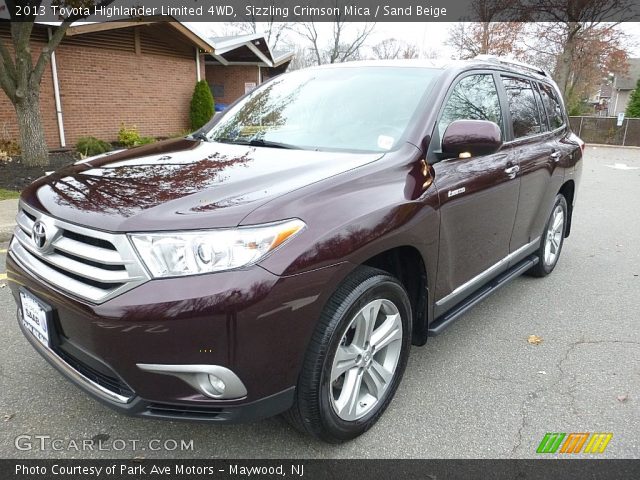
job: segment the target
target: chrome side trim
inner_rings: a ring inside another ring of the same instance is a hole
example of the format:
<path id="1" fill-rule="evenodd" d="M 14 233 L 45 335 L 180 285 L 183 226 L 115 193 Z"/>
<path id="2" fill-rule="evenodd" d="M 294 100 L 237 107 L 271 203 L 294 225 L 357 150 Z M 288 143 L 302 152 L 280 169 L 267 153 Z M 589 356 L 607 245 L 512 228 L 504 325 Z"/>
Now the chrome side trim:
<path id="1" fill-rule="evenodd" d="M 247 395 L 247 390 L 245 386 L 238 376 L 228 368 L 216 365 L 177 365 L 155 364 L 137 364 L 138 368 L 147 372 L 174 376 L 181 379 L 200 392 L 209 397 L 224 400 L 240 399 Z M 209 380 L 209 374 L 214 375 L 224 381 L 226 387 L 224 393 L 220 394 L 213 389 Z"/>
<path id="2" fill-rule="evenodd" d="M 50 348 L 44 345 L 32 337 L 31 333 L 25 331 L 22 322 L 21 314 L 19 311 L 19 321 L 20 327 L 26 337 L 34 348 L 55 367 L 74 382 L 87 390 L 97 396 L 116 403 L 123 404 L 129 403 L 133 398 L 120 395 L 94 382 L 77 371 L 63 360 Z"/>
<path id="3" fill-rule="evenodd" d="M 436 307 L 440 307 L 451 302 L 456 299 L 463 296 L 463 294 L 481 285 L 495 274 L 497 274 L 501 268 L 505 267 L 506 268 L 511 261 L 517 259 L 522 255 L 526 255 L 530 249 L 534 250 L 539 244 L 540 240 L 539 236 L 531 242 L 519 248 L 502 259 L 487 269 L 455 289 L 450 293 L 436 302 Z"/>

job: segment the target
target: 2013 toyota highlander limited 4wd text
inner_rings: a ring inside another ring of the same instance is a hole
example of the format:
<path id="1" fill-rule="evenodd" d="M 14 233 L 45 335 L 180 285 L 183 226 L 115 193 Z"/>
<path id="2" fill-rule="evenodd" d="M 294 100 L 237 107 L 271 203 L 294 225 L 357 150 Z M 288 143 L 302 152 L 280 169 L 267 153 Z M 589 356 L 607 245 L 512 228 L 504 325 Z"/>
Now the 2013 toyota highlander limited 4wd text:
<path id="1" fill-rule="evenodd" d="M 31 343 L 53 366 L 95 398 L 123 412 L 148 417 L 215 421 L 248 421 L 283 413 L 300 429 L 332 443 L 351 439 L 371 427 L 390 403 L 404 372 L 411 344 L 422 345 L 484 297 L 524 271 L 541 278 L 553 271 L 570 230 L 584 144 L 571 131 L 558 89 L 544 72 L 496 58 L 442 64 L 417 61 L 343 64 L 308 69 L 278 76 L 251 92 L 193 135 L 86 159 L 37 180 L 23 192 L 7 262 L 8 277 L 18 306 L 18 323 Z"/>

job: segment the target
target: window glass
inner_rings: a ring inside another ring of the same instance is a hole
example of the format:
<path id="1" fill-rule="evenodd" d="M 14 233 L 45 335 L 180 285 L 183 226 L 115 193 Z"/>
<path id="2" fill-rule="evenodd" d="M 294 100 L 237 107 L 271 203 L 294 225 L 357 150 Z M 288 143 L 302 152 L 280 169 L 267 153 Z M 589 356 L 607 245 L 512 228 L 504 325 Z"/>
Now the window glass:
<path id="1" fill-rule="evenodd" d="M 320 150 L 339 150 L 373 152 L 385 152 L 400 144 L 411 121 L 436 80 L 443 72 L 439 69 L 412 67 L 328 67 L 301 70 L 279 76 L 257 88 L 232 107 L 228 109 L 207 135 L 212 141 L 246 145 L 277 143 L 293 148 Z"/>
<path id="2" fill-rule="evenodd" d="M 519 138 L 534 135 L 542 132 L 540 116 L 535 100 L 534 91 L 530 82 L 517 78 L 503 77 L 503 82 L 507 96 L 513 130 L 514 138 Z"/>
<path id="3" fill-rule="evenodd" d="M 546 116 L 541 96 L 539 89 L 534 86 L 534 90 L 536 102 L 540 117 L 541 121 L 541 127 L 542 131 L 549 131 L 548 122 L 547 116 Z"/>
<path id="4" fill-rule="evenodd" d="M 560 127 L 564 124 L 564 119 L 562 113 L 562 107 L 552 87 L 545 84 L 539 84 L 543 102 L 549 122 L 550 128 L 553 130 Z"/>
<path id="5" fill-rule="evenodd" d="M 438 131 L 441 139 L 449 123 L 457 120 L 487 120 L 496 123 L 502 129 L 502 117 L 496 85 L 491 74 L 478 74 L 465 77 L 457 83 L 448 99 L 438 124 Z"/>

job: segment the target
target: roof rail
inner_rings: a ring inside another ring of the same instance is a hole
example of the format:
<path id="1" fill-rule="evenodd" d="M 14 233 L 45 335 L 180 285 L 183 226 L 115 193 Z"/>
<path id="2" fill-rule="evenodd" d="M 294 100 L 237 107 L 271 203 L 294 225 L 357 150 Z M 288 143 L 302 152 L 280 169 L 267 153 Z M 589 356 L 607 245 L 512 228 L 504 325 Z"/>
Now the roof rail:
<path id="1" fill-rule="evenodd" d="M 549 73 L 544 69 L 532 65 L 508 58 L 500 57 L 494 55 L 481 54 L 473 58 L 476 60 L 481 60 L 493 63 L 498 63 L 500 64 L 517 66 L 534 72 L 546 77 L 550 77 Z"/>

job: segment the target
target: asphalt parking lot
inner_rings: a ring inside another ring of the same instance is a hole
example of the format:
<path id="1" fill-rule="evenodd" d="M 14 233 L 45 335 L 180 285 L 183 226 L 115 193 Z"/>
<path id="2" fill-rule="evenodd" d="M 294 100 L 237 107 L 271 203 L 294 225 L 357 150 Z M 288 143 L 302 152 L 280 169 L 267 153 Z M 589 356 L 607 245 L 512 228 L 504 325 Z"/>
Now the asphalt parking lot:
<path id="1" fill-rule="evenodd" d="M 546 432 L 610 432 L 614 434 L 602 458 L 640 458 L 640 171 L 640 149 L 588 147 L 571 236 L 567 240 L 555 273 L 545 279 L 519 278 L 476 307 L 442 335 L 430 339 L 424 348 L 414 347 L 402 385 L 388 411 L 371 431 L 354 441 L 340 446 L 327 445 L 300 435 L 279 418 L 246 425 L 219 425 L 167 422 L 130 418 L 117 414 L 86 396 L 52 369 L 23 338 L 15 319 L 15 307 L 7 286 L 0 289 L 0 457 L 45 458 L 162 458 L 185 457 L 210 458 L 488 458 L 537 457 L 535 450 Z M 89 439 L 102 439 L 106 450 L 83 452 L 68 446 Z M 15 445 L 18 436 L 28 435 L 34 448 L 19 450 Z M 0 244 L 0 286 L 6 282 L 3 276 L 7 244 Z M 41 451 L 36 435 L 60 440 L 56 451 L 45 437 L 46 449 Z M 182 451 L 173 444 L 192 441 L 193 449 Z M 528 344 L 529 334 L 542 338 L 540 345 Z M 149 439 L 159 440 L 150 449 Z M 164 444 L 169 450 L 155 450 Z"/>

